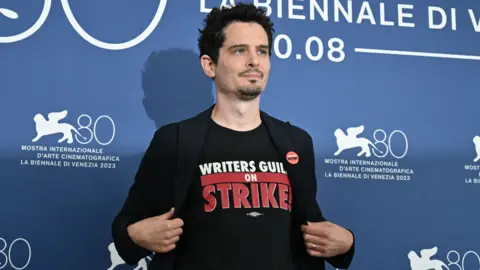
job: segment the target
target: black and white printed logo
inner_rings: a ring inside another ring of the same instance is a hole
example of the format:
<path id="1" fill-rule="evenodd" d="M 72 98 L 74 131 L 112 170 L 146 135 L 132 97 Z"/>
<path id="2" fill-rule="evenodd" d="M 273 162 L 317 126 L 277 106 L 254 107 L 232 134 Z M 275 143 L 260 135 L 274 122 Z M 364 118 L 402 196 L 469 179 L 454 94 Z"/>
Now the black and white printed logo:
<path id="1" fill-rule="evenodd" d="M 26 166 L 43 166 L 114 169 L 120 160 L 118 156 L 106 154 L 106 148 L 114 141 L 115 135 L 115 122 L 109 115 L 102 115 L 95 118 L 87 114 L 83 114 L 77 117 L 76 125 L 63 120 L 69 115 L 67 110 L 47 113 L 45 117 L 41 112 L 34 115 L 32 121 L 35 128 L 35 133 L 32 137 L 31 143 L 27 144 L 21 145 L 21 151 L 28 153 L 28 158 L 21 159 L 20 164 Z"/>
<path id="2" fill-rule="evenodd" d="M 474 270 L 479 269 L 480 265 L 480 258 L 477 252 L 470 250 L 463 252 L 455 250 L 451 250 L 442 256 L 438 256 L 439 248 L 435 246 L 431 248 L 422 249 L 418 255 L 416 251 L 409 251 L 407 254 L 410 264 L 410 269 L 413 270 Z"/>
<path id="3" fill-rule="evenodd" d="M 348 179 L 392 180 L 408 181 L 411 180 L 414 173 L 413 169 L 402 167 L 400 162 L 408 155 L 408 140 L 406 134 L 400 130 L 396 130 L 389 132 L 382 129 L 376 129 L 371 136 L 360 136 L 365 130 L 364 124 L 354 127 L 350 127 L 346 129 L 346 134 L 340 127 L 333 132 L 333 137 L 336 144 L 336 149 L 329 158 L 328 155 L 323 162 L 326 166 L 325 178 Z"/>
<path id="4" fill-rule="evenodd" d="M 469 164 L 465 164 L 464 168 L 466 172 L 465 180 L 464 180 L 466 184 L 480 184 L 480 137 L 479 135 L 475 135 L 472 140 L 473 144 L 473 150 L 474 148 L 472 160 Z"/>
<path id="5" fill-rule="evenodd" d="M 114 243 L 113 242 L 108 245 L 108 249 L 110 254 L 110 267 L 106 270 L 113 270 L 117 268 L 119 266 L 125 265 L 126 264 L 124 260 L 119 256 L 118 252 Z M 152 257 L 148 256 L 139 261 L 135 268 L 131 269 L 134 270 L 147 270 L 147 266 L 148 266 L 147 260 L 151 262 L 151 258 Z"/>

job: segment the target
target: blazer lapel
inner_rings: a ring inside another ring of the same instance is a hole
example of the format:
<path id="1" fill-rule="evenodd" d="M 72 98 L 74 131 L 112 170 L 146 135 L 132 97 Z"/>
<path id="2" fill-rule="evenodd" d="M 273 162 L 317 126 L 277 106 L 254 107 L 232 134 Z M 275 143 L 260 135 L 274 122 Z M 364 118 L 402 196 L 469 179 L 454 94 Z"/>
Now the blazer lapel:
<path id="1" fill-rule="evenodd" d="M 261 112 L 262 121 L 263 121 L 269 133 L 271 138 L 279 153 L 281 162 L 283 163 L 289 178 L 292 191 L 293 204 L 292 211 L 298 221 L 306 224 L 308 205 L 302 194 L 308 194 L 308 192 L 304 191 L 304 185 L 302 185 L 302 179 L 304 175 L 302 167 L 302 158 L 299 154 L 299 161 L 297 164 L 291 164 L 287 159 L 287 154 L 290 152 L 294 152 L 298 154 L 298 150 L 296 150 L 291 131 L 291 125 L 288 121 L 286 124 L 282 123 L 281 125 L 276 123 L 267 113 Z"/>
<path id="2" fill-rule="evenodd" d="M 190 183 L 194 178 L 199 159 L 204 143 L 210 120 L 210 118 L 213 108 L 213 104 L 211 107 L 194 117 L 181 122 L 178 127 L 178 137 L 177 162 L 176 175 L 174 185 L 174 203 L 175 211 L 174 215 L 178 216 L 185 202 L 185 200 L 188 194 Z"/>
<path id="3" fill-rule="evenodd" d="M 261 111 L 261 118 L 266 127 L 269 134 L 280 155 L 281 161 L 286 164 L 286 155 L 289 151 L 293 151 L 293 147 L 292 143 L 288 137 L 287 130 L 282 127 L 277 125 L 271 117 L 265 112 Z"/>
<path id="4" fill-rule="evenodd" d="M 302 171 L 300 168 L 300 163 L 295 164 L 291 164 L 287 159 L 287 154 L 290 152 L 296 152 L 295 145 L 292 136 L 290 123 L 288 122 L 285 124 L 280 125 L 275 123 L 275 121 L 266 113 L 262 112 L 262 119 L 276 147 L 278 152 L 279 152 L 281 161 L 286 169 L 292 186 L 296 183 L 295 182 L 301 181 Z M 299 161 L 301 163 L 301 156 Z"/>

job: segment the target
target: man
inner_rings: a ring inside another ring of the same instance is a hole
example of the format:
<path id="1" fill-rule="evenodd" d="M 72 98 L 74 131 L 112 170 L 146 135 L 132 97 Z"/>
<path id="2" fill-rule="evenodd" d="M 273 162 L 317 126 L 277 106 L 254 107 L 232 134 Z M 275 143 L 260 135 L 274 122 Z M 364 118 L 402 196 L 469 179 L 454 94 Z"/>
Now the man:
<path id="1" fill-rule="evenodd" d="M 316 181 L 312 140 L 309 134 L 300 128 L 276 119 L 259 109 L 260 96 L 267 83 L 269 73 L 273 25 L 264 12 L 253 5 L 237 4 L 234 8 L 213 9 L 205 20 L 205 27 L 200 33 L 199 44 L 201 65 L 206 75 L 214 80 L 217 89 L 216 104 L 192 118 L 163 126 L 157 130 L 145 154 L 124 206 L 113 222 L 113 239 L 119 254 L 127 264 L 133 265 L 146 256 L 155 253 L 148 269 L 171 270 L 257 270 L 318 270 L 325 269 L 325 260 L 337 268 L 349 268 L 354 252 L 354 236 L 350 231 L 327 221 L 316 203 Z"/>

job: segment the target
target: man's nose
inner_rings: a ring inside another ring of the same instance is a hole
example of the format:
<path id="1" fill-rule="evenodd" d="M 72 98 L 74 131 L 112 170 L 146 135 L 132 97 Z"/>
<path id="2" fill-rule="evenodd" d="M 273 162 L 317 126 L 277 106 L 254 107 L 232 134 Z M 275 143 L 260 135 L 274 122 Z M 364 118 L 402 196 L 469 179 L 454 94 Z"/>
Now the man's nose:
<path id="1" fill-rule="evenodd" d="M 248 53 L 247 65 L 250 67 L 257 67 L 259 64 L 259 59 L 255 48 Z"/>

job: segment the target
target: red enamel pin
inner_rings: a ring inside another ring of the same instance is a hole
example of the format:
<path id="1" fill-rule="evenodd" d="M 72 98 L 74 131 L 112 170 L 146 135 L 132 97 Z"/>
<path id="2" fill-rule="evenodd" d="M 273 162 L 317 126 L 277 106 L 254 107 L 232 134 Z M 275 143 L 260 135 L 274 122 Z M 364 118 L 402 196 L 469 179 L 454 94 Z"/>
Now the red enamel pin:
<path id="1" fill-rule="evenodd" d="M 299 161 L 299 157 L 296 152 L 291 151 L 287 153 L 286 158 L 289 163 L 295 165 L 293 164 L 297 164 Z"/>

